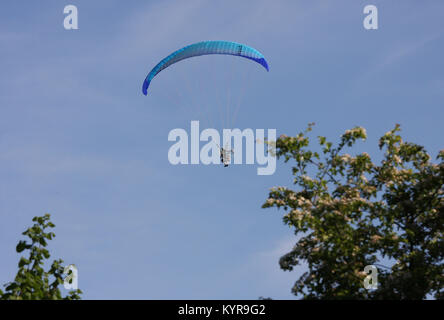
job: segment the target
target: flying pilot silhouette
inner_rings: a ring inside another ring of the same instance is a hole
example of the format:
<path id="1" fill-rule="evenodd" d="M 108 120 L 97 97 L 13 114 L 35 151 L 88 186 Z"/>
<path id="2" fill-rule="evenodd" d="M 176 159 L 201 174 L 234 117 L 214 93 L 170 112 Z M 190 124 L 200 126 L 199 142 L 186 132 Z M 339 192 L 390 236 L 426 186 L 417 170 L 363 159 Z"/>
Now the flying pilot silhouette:
<path id="1" fill-rule="evenodd" d="M 233 150 L 229 150 L 219 146 L 220 150 L 220 161 L 223 165 L 224 163 L 224 167 L 228 167 L 231 157 L 230 159 L 230 154 L 235 152 Z"/>

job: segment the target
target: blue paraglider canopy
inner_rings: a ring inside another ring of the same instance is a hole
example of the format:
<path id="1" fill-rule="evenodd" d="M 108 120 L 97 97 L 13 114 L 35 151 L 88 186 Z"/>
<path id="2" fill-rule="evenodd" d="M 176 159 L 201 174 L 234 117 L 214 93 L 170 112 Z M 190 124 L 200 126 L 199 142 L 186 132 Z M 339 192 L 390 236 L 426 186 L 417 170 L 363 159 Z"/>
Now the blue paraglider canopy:
<path id="1" fill-rule="evenodd" d="M 175 63 L 185 59 L 197 56 L 214 54 L 231 55 L 238 56 L 252 60 L 260 64 L 268 71 L 269 69 L 268 64 L 263 56 L 260 52 L 253 48 L 239 43 L 226 41 L 204 41 L 187 46 L 174 52 L 159 62 L 149 73 L 145 79 L 142 90 L 143 94 L 147 96 L 147 90 L 153 78 L 162 70 Z"/>

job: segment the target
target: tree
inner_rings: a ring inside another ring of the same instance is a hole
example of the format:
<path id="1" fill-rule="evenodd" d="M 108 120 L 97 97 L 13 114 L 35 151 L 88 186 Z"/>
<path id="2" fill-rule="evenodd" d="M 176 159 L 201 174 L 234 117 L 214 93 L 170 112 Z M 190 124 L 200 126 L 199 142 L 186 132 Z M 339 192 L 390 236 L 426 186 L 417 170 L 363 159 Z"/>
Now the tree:
<path id="1" fill-rule="evenodd" d="M 293 293 L 305 299 L 407 299 L 444 298 L 444 240 L 443 236 L 444 222 L 444 149 L 438 153 L 437 164 L 430 162 L 431 157 L 422 146 L 402 141 L 399 124 L 379 139 L 379 149 L 385 151 L 380 164 L 374 164 L 366 152 L 352 156 L 343 151 L 348 147 L 353 147 L 358 139 L 366 139 L 365 128 L 358 127 L 345 131 L 336 147 L 324 137 L 318 137 L 320 147 L 317 152 L 309 148 L 310 141 L 308 136 L 314 124 L 310 124 L 307 130 L 294 137 L 282 136 L 276 141 L 276 155 L 293 164 L 292 171 L 296 188 L 280 187 L 272 188 L 263 208 L 273 207 L 282 208 L 286 211 L 282 221 L 293 228 L 299 237 L 293 249 L 279 259 L 281 269 L 290 271 L 302 261 L 308 262 L 308 270 L 297 280 L 292 289 Z M 378 288 L 373 290 L 364 289 L 363 282 L 367 275 L 364 269 L 368 264 L 378 268 Z"/>
<path id="2" fill-rule="evenodd" d="M 44 272 L 44 261 L 50 257 L 49 251 L 45 248 L 47 245 L 47 240 L 52 240 L 56 235 L 52 232 L 46 232 L 46 228 L 54 228 L 55 226 L 50 220 L 50 215 L 46 214 L 43 216 L 33 218 L 35 224 L 22 233 L 30 239 L 30 242 L 20 240 L 15 250 L 19 253 L 29 249 L 29 257 L 26 258 L 22 256 L 18 264 L 19 269 L 15 278 L 12 282 L 5 284 L 6 290 L 4 294 L 0 289 L 0 299 L 22 300 L 53 299 L 64 299 L 69 300 L 76 299 L 80 299 L 81 290 L 77 289 L 69 292 L 68 296 L 62 297 L 59 287 L 57 286 L 62 285 L 65 279 L 64 275 L 63 260 L 59 259 L 53 261 L 49 270 Z"/>

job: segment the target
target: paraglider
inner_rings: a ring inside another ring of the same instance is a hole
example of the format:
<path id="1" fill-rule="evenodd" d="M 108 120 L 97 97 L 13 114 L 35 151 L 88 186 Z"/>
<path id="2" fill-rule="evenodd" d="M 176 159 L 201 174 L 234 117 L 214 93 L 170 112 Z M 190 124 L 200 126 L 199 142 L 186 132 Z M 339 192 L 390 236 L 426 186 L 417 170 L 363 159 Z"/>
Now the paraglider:
<path id="1" fill-rule="evenodd" d="M 265 70 L 269 71 L 269 66 L 263 54 L 257 50 L 244 44 L 228 41 L 203 41 L 186 46 L 174 52 L 167 56 L 154 66 L 143 81 L 142 92 L 146 96 L 150 85 L 152 81 L 161 71 L 178 62 L 189 58 L 207 55 L 224 55 L 240 57 L 244 59 L 231 59 L 235 62 L 239 64 L 235 69 L 231 63 L 231 69 L 229 66 L 221 65 L 225 75 L 230 75 L 230 70 L 233 76 L 229 79 L 224 79 L 223 75 L 219 77 L 219 73 L 209 81 L 207 77 L 204 81 L 210 85 L 209 90 L 205 91 L 199 83 L 197 85 L 199 92 L 204 94 L 192 94 L 189 91 L 187 95 L 193 98 L 198 97 L 211 97 L 210 102 L 206 101 L 202 103 L 186 103 L 187 93 L 183 94 L 184 88 L 176 85 L 170 86 L 173 90 L 169 90 L 164 93 L 167 98 L 172 100 L 176 97 L 171 93 L 175 90 L 180 91 L 178 100 L 181 107 L 184 105 L 188 107 L 195 105 L 199 107 L 199 116 L 206 117 L 208 122 L 213 126 L 211 130 L 219 137 L 214 125 L 218 125 L 209 119 L 211 115 L 213 100 L 219 115 L 222 123 L 221 127 L 225 133 L 225 128 L 230 127 L 230 120 L 234 125 L 234 120 L 238 110 L 242 103 L 242 94 L 237 99 L 232 93 L 232 89 L 237 90 L 241 93 L 245 93 L 245 86 L 255 82 L 248 80 L 248 72 L 244 72 L 249 69 L 262 71 L 258 65 L 262 66 Z M 227 168 L 231 162 L 231 157 L 234 153 L 229 142 L 226 146 L 222 147 L 218 145 L 219 151 L 211 149 L 211 156 L 204 156 L 203 163 L 207 164 L 211 162 L 215 164 L 219 163 Z M 181 163 L 188 163 L 187 157 L 182 156 L 188 153 L 179 152 L 180 156 L 177 158 L 177 150 L 187 149 L 188 144 L 182 147 L 182 143 L 177 143 L 168 151 L 170 162 L 174 164 Z M 242 160 L 242 141 L 240 147 L 236 147 L 235 164 L 239 163 L 238 154 Z M 193 165 L 199 163 L 199 158 L 203 156 L 198 152 L 196 157 L 196 153 L 192 153 L 191 162 Z M 218 90 L 220 91 L 226 89 L 226 104 L 223 100 L 223 93 L 219 94 Z M 185 83 L 190 90 L 189 73 L 185 73 L 187 80 Z M 245 59 L 255 62 L 249 65 L 244 63 Z M 203 81 L 200 77 L 194 77 L 196 82 Z M 237 74 L 244 74 L 243 79 L 235 76 Z M 233 110 L 233 116 L 230 118 L 230 106 Z M 199 123 L 199 121 L 191 121 L 193 135 L 193 123 Z M 215 81 L 219 81 L 220 85 L 214 85 Z M 180 148 L 176 149 L 179 144 Z M 208 112 L 204 109 L 208 108 Z M 197 146 L 199 141 L 199 136 Z"/>
<path id="2" fill-rule="evenodd" d="M 174 52 L 159 62 L 149 73 L 145 79 L 143 84 L 142 91 L 144 95 L 147 95 L 147 91 L 151 81 L 162 70 L 175 63 L 185 59 L 197 56 L 214 54 L 231 55 L 237 56 L 252 60 L 260 64 L 268 71 L 269 71 L 268 63 L 260 52 L 253 48 L 243 44 L 227 41 L 205 41 L 203 42 L 195 43 L 187 46 Z"/>

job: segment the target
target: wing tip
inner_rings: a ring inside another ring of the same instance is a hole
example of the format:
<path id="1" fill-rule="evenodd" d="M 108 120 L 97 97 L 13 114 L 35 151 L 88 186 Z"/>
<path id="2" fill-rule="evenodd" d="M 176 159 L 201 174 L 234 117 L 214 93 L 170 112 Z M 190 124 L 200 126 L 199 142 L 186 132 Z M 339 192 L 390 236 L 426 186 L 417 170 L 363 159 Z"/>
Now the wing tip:
<path id="1" fill-rule="evenodd" d="M 269 67 L 267 61 L 266 62 L 265 58 L 260 58 L 259 62 L 267 71 L 268 73 L 269 71 Z"/>
<path id="2" fill-rule="evenodd" d="M 144 80 L 142 91 L 145 96 L 147 96 L 147 91 L 149 84 L 149 83 L 145 78 L 145 82 Z"/>

